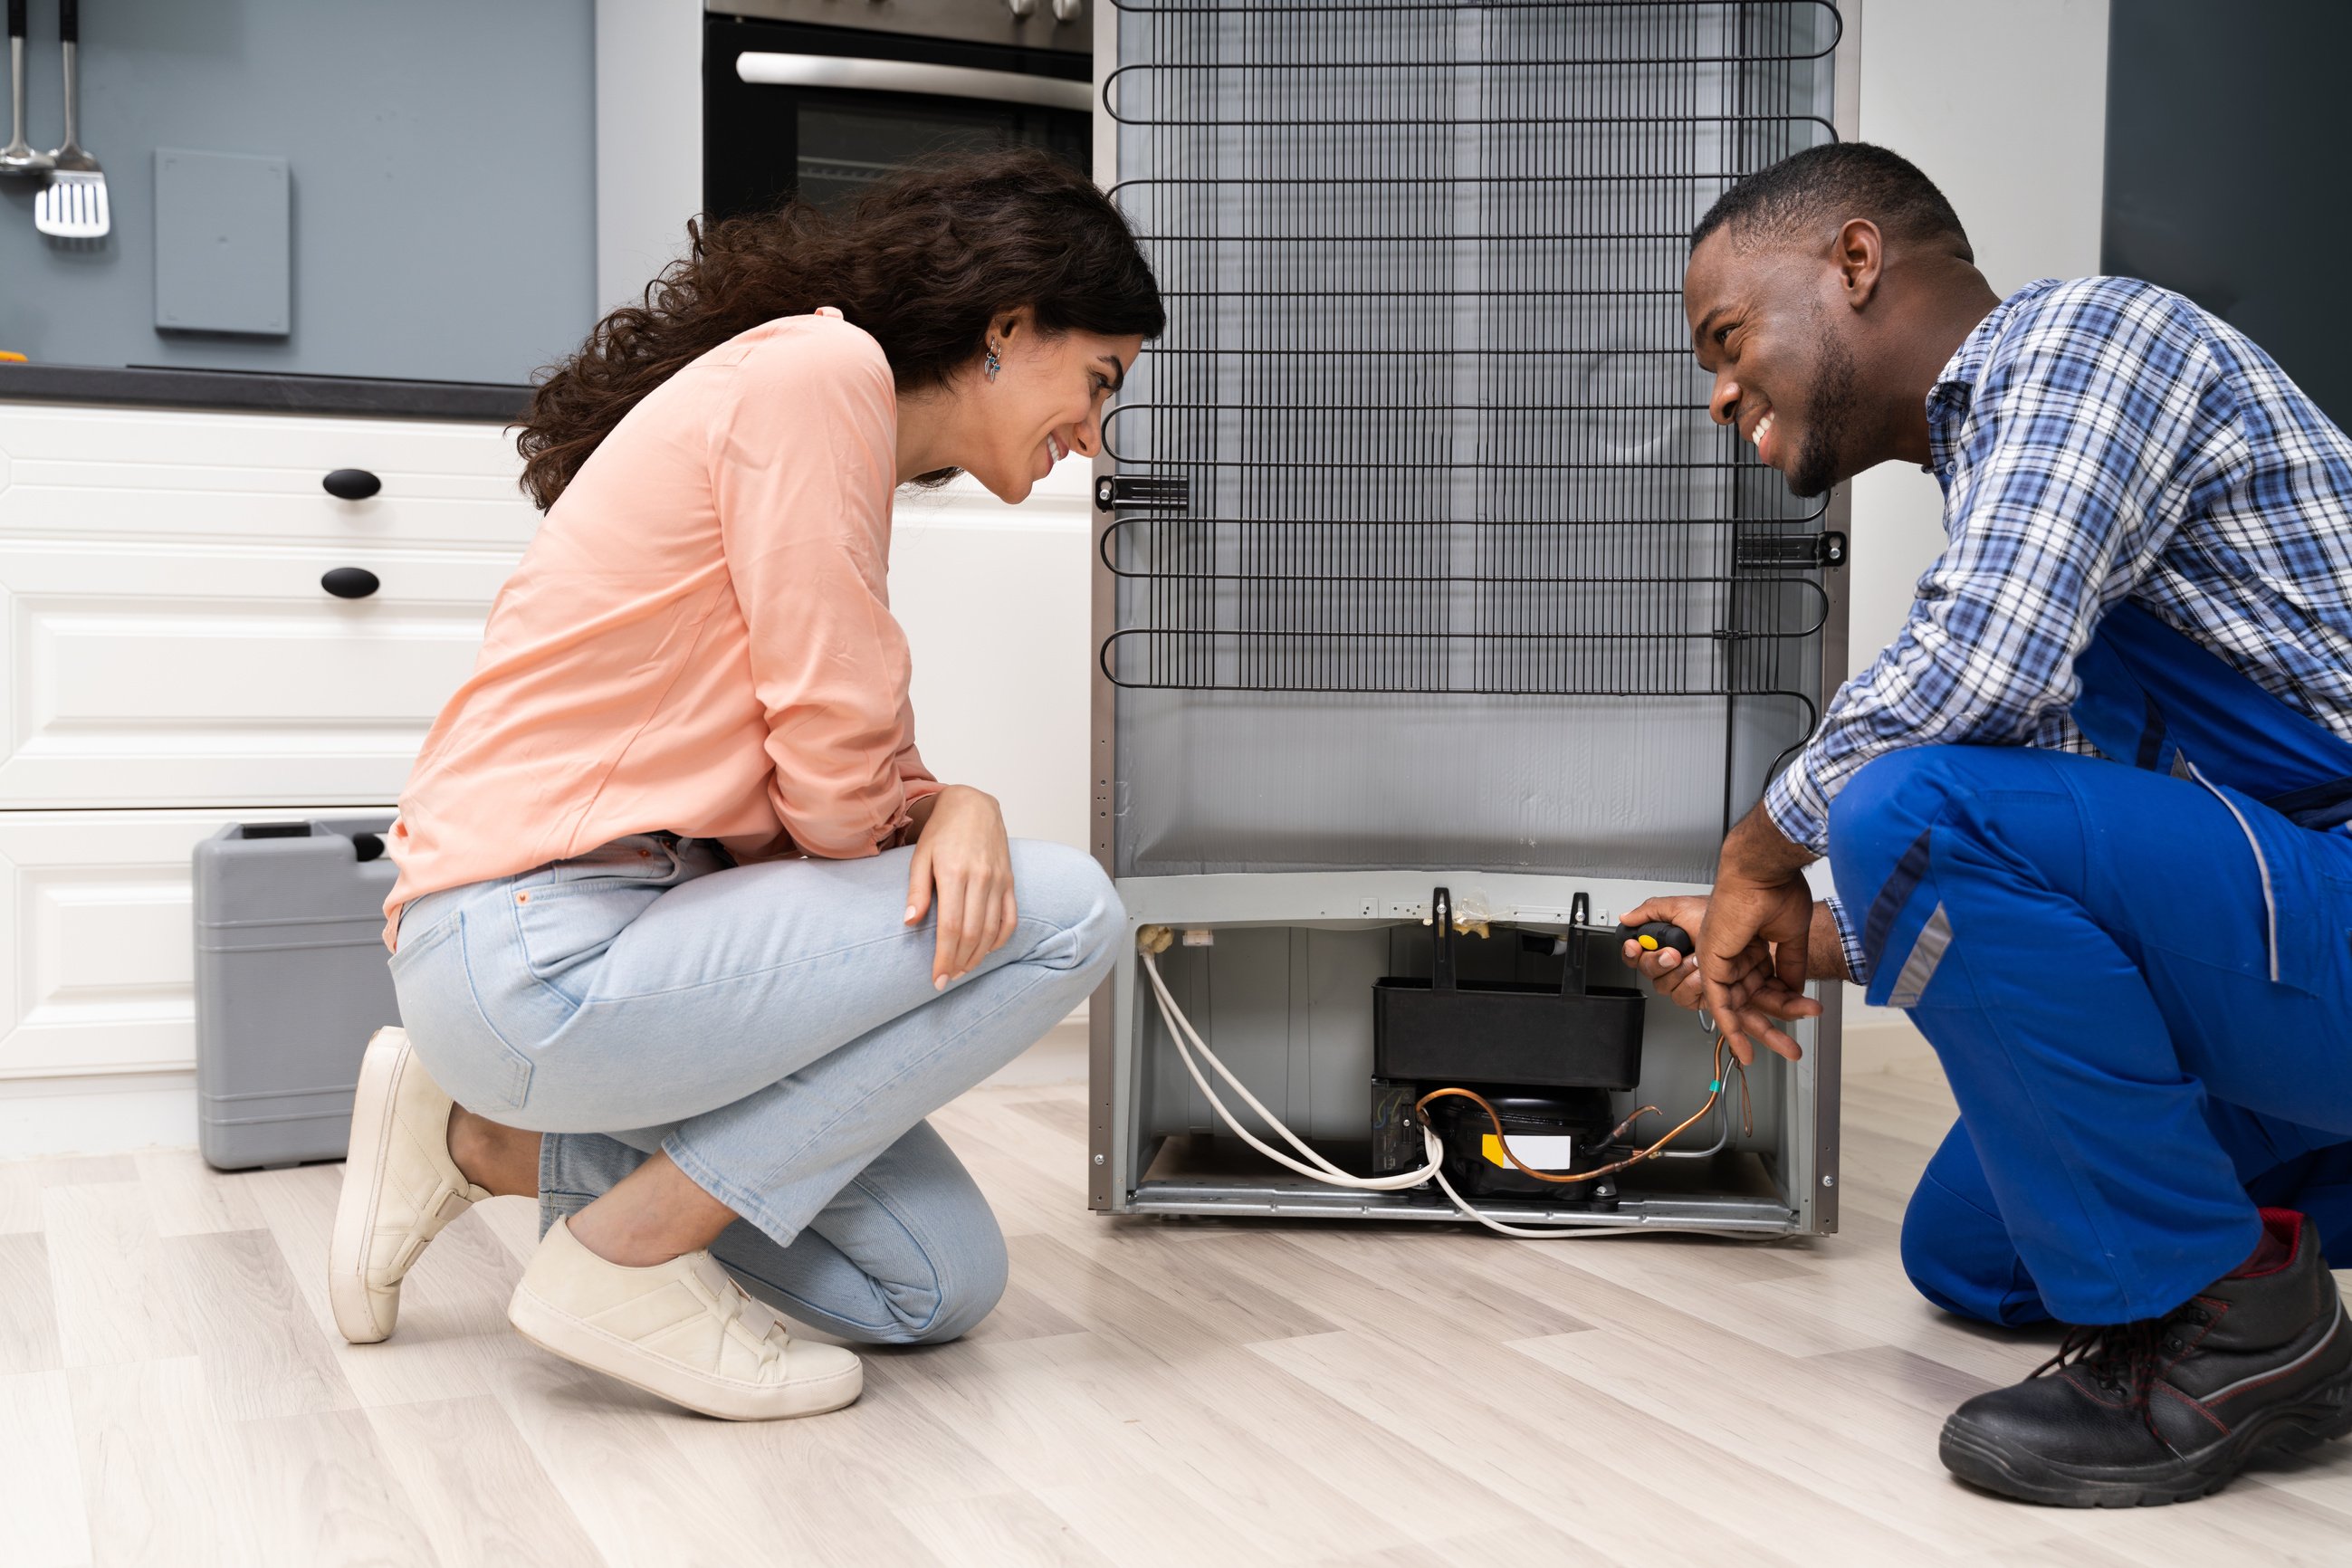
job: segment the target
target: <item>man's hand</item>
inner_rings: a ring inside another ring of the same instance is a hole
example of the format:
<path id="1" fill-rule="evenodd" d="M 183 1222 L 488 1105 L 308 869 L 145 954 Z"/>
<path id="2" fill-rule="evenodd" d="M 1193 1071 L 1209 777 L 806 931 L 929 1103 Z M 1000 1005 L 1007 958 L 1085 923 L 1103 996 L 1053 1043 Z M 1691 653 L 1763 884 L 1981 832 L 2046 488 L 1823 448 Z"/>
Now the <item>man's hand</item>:
<path id="1" fill-rule="evenodd" d="M 1017 912 L 1007 835 L 997 802 L 985 793 L 966 786 L 951 785 L 922 803 L 914 816 L 917 829 L 905 924 L 919 924 L 936 902 L 938 916 L 934 963 L 934 988 L 942 990 L 1008 941 L 1015 926 Z"/>
<path id="2" fill-rule="evenodd" d="M 1705 1006 L 1704 982 L 1697 963 L 1669 947 L 1648 952 L 1630 940 L 1623 944 L 1624 962 L 1648 980 L 1658 994 L 1688 1010 Z M 1759 985 L 1751 1001 L 1784 1021 L 1818 1014 L 1820 1007 L 1801 995 L 1791 996 L 1778 982 L 1775 956 L 1768 942 L 1753 942 L 1741 956 L 1750 978 Z M 1807 956 L 1812 981 L 1849 981 L 1839 929 L 1829 904 L 1815 904 Z M 1706 919 L 1708 899 L 1696 896 L 1663 896 L 1645 900 L 1624 917 L 1629 925 L 1658 921 L 1674 923 L 1698 942 Z"/>
<path id="3" fill-rule="evenodd" d="M 1709 901 L 1711 915 L 1707 934 L 1695 938 L 1705 1000 L 1735 1055 L 1744 1064 L 1753 1061 L 1753 1045 L 1759 1042 L 1790 1060 L 1799 1059 L 1802 1049 L 1777 1023 L 1818 1015 L 1819 1004 L 1802 995 L 1813 907 L 1810 889 L 1801 878 L 1778 886 L 1718 878 Z"/>
<path id="4" fill-rule="evenodd" d="M 1801 870 L 1811 856 L 1781 836 L 1759 805 L 1738 825 L 1724 844 L 1703 934 L 1694 932 L 1706 1003 L 1741 1063 L 1751 1062 L 1756 1041 L 1792 1061 L 1801 1055 L 1801 1047 L 1775 1022 L 1818 1015 L 1819 1004 L 1801 994 L 1810 973 L 1809 952 L 1814 905 Z M 1759 970 L 1752 949 L 1759 942 L 1771 946 L 1770 969 Z"/>
<path id="5" fill-rule="evenodd" d="M 1689 1010 L 1704 1005 L 1703 984 L 1697 965 L 1675 949 L 1663 947 L 1654 952 L 1645 951 L 1631 939 L 1622 943 L 1623 961 L 1648 980 L 1657 994 Z M 1708 901 L 1702 896 L 1671 896 L 1652 897 L 1622 917 L 1621 924 L 1631 927 L 1657 921 L 1675 925 L 1697 942 L 1706 922 Z"/>
<path id="6" fill-rule="evenodd" d="M 1688 1010 L 1706 1006 L 1704 978 L 1695 952 L 1687 956 L 1667 947 L 1649 952 L 1629 939 L 1623 945 L 1624 961 L 1649 980 L 1657 994 Z M 1752 1004 L 1784 1020 L 1810 1015 L 1801 995 L 1791 997 L 1777 984 L 1774 952 L 1767 941 L 1753 940 L 1739 956 L 1738 986 L 1750 995 Z M 1662 921 L 1680 927 L 1696 943 L 1703 942 L 1709 900 L 1696 896 L 1662 896 L 1646 900 L 1622 917 L 1627 926 Z"/>

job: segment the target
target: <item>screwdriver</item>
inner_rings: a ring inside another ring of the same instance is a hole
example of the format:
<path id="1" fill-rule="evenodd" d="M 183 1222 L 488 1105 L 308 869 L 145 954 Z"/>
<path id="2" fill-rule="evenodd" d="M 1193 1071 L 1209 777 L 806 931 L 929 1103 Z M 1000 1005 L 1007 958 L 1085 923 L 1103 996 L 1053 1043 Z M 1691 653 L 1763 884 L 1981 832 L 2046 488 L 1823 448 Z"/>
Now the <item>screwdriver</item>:
<path id="1" fill-rule="evenodd" d="M 1651 921 L 1636 926 L 1618 925 L 1617 935 L 1620 941 L 1633 941 L 1645 952 L 1669 949 L 1678 952 L 1685 960 L 1696 952 L 1693 939 L 1680 927 L 1665 921 Z"/>

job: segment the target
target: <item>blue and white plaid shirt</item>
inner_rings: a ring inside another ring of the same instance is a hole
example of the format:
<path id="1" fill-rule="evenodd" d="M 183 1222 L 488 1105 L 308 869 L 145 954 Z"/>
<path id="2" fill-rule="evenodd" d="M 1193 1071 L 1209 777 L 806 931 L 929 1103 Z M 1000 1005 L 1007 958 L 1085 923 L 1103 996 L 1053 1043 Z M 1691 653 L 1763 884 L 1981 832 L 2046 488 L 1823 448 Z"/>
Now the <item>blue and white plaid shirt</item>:
<path id="1" fill-rule="evenodd" d="M 1909 619 L 1893 644 L 1838 692 L 1815 735 L 1764 795 L 1767 814 L 1790 841 L 1825 853 L 1829 801 L 1870 759 L 1900 747 L 1937 743 L 2023 745 L 2091 752 L 2068 712 L 2078 688 L 2073 666 L 2108 608 L 2129 597 L 2336 734 L 2352 740 L 2352 444 L 2251 340 L 2180 296 L 2136 279 L 2095 278 L 2032 282 L 1999 304 L 1946 364 L 1927 399 L 1932 468 L 1943 489 L 1948 546 L 1920 581 Z M 1842 907 L 1835 911 L 1851 972 L 1866 977 L 1857 932 Z"/>

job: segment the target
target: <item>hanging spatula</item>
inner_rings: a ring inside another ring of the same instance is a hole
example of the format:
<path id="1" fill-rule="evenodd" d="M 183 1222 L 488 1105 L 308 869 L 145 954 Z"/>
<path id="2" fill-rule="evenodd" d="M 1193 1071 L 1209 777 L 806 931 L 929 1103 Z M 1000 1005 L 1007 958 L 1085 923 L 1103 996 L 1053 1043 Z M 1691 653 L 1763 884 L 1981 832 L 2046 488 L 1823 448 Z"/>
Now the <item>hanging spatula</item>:
<path id="1" fill-rule="evenodd" d="M 26 142 L 25 134 L 26 105 L 25 54 L 27 30 L 26 0 L 7 0 L 7 22 L 12 84 L 12 137 L 5 146 L 0 146 L 0 175 L 28 175 L 47 173 L 52 165 L 48 153 L 35 152 Z"/>
<path id="2" fill-rule="evenodd" d="M 35 226 L 43 234 L 67 238 L 93 238 L 106 236 L 110 226 L 106 184 L 99 162 L 79 145 L 77 138 L 78 98 L 78 0 L 60 0 L 59 25 L 64 68 L 64 142 L 51 155 L 52 166 L 47 185 L 36 195 Z"/>

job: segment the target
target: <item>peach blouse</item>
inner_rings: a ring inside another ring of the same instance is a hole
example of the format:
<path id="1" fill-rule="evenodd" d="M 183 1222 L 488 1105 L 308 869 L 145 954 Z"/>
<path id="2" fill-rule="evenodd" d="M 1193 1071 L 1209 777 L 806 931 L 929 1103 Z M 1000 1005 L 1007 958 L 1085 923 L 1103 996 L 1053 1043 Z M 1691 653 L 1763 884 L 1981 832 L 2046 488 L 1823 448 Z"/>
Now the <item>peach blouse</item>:
<path id="1" fill-rule="evenodd" d="M 896 468 L 896 399 L 891 370 L 875 340 L 829 310 L 766 322 L 701 356 L 645 397 L 597 447 L 556 503 L 494 605 L 474 673 L 440 712 L 410 776 L 388 844 L 401 874 L 386 905 L 390 944 L 403 904 L 426 893 L 528 870 L 631 834 L 658 830 L 719 840 L 740 862 L 795 854 L 853 859 L 896 845 L 915 803 L 940 788 L 914 748 L 908 645 L 887 604 L 886 573 Z"/>

